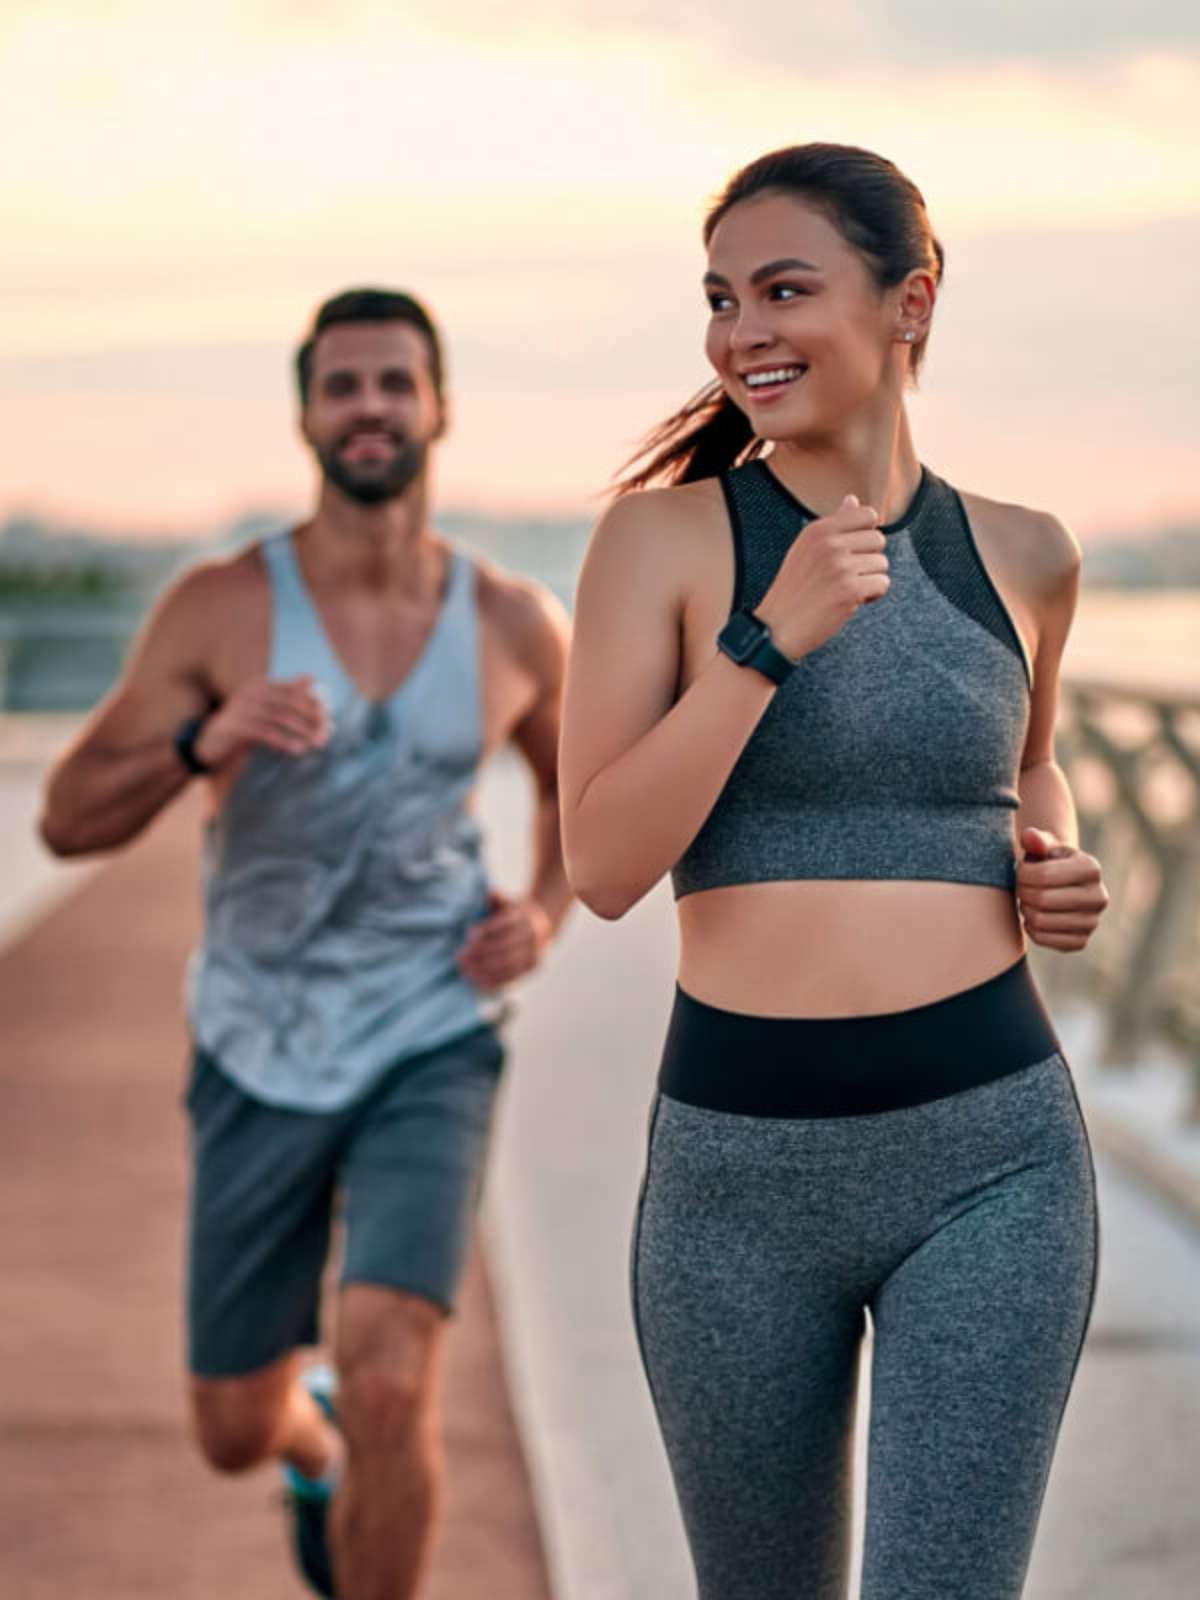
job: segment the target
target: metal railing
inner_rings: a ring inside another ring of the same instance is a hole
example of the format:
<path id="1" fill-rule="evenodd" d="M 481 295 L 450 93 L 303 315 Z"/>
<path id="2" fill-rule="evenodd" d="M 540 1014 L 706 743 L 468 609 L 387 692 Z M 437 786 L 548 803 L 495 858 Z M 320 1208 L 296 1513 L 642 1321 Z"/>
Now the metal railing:
<path id="1" fill-rule="evenodd" d="M 113 685 L 146 603 L 140 596 L 121 603 L 62 605 L 30 605 L 18 610 L 0 610 L 0 711 L 44 711 L 88 709 Z"/>
<path id="2" fill-rule="evenodd" d="M 1084 955 L 1047 963 L 1046 979 L 1055 995 L 1080 991 L 1101 1005 L 1107 1020 L 1105 1059 L 1113 1065 L 1132 1063 L 1151 1040 L 1166 1039 L 1181 1051 L 1192 1072 L 1191 1116 L 1200 1121 L 1200 694 L 1158 693 L 1095 679 L 1074 678 L 1063 685 L 1057 747 L 1078 807 L 1081 845 L 1101 860 L 1112 902 Z"/>

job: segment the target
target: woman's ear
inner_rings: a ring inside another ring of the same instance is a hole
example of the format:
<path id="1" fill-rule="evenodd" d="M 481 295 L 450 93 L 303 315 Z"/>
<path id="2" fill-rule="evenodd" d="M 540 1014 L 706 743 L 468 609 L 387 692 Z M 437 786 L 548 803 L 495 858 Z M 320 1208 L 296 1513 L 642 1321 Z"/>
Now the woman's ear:
<path id="1" fill-rule="evenodd" d="M 937 294 L 937 285 L 933 274 L 927 269 L 922 268 L 911 271 L 899 286 L 896 299 L 897 315 L 897 340 L 918 344 L 928 336 Z"/>

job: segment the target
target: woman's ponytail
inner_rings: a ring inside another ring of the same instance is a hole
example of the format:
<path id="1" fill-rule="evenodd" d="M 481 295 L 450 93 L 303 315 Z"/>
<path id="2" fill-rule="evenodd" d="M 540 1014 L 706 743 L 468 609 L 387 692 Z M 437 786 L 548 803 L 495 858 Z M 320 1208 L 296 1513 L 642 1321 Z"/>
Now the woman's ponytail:
<path id="1" fill-rule="evenodd" d="M 618 481 L 615 492 L 622 494 L 658 483 L 676 485 L 714 476 L 762 452 L 763 442 L 755 437 L 746 416 L 729 398 L 720 383 L 714 381 L 646 436 L 638 452 L 626 464 L 627 475 Z"/>

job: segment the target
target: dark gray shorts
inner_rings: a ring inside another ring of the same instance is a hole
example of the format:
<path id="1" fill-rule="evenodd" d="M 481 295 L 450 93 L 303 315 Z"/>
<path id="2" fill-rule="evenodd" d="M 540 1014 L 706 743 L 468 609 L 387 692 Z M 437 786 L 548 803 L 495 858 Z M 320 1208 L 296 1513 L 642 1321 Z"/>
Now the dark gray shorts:
<path id="1" fill-rule="evenodd" d="M 236 1376 L 254 1371 L 318 1339 L 320 1285 L 336 1205 L 346 1231 L 340 1283 L 370 1283 L 413 1293 L 452 1311 L 480 1192 L 494 1100 L 505 1054 L 493 1027 L 484 1026 L 457 1040 L 397 1064 L 364 1099 L 336 1112 L 313 1113 L 269 1106 L 245 1094 L 204 1051 L 196 1052 L 186 1104 L 190 1115 L 194 1166 L 189 1225 L 188 1294 L 189 1366 L 196 1376 Z"/>

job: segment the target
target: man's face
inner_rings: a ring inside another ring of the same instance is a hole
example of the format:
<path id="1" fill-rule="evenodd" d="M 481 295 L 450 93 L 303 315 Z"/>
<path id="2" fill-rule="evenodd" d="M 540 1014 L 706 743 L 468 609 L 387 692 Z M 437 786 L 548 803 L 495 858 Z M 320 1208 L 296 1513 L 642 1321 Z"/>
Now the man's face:
<path id="1" fill-rule="evenodd" d="M 360 504 L 379 504 L 401 495 L 422 471 L 430 444 L 443 432 L 444 414 L 431 373 L 429 347 L 423 332 L 408 323 L 390 321 L 337 324 L 318 335 L 312 354 L 308 396 L 301 415 L 302 434 L 314 451 L 325 479 Z"/>

